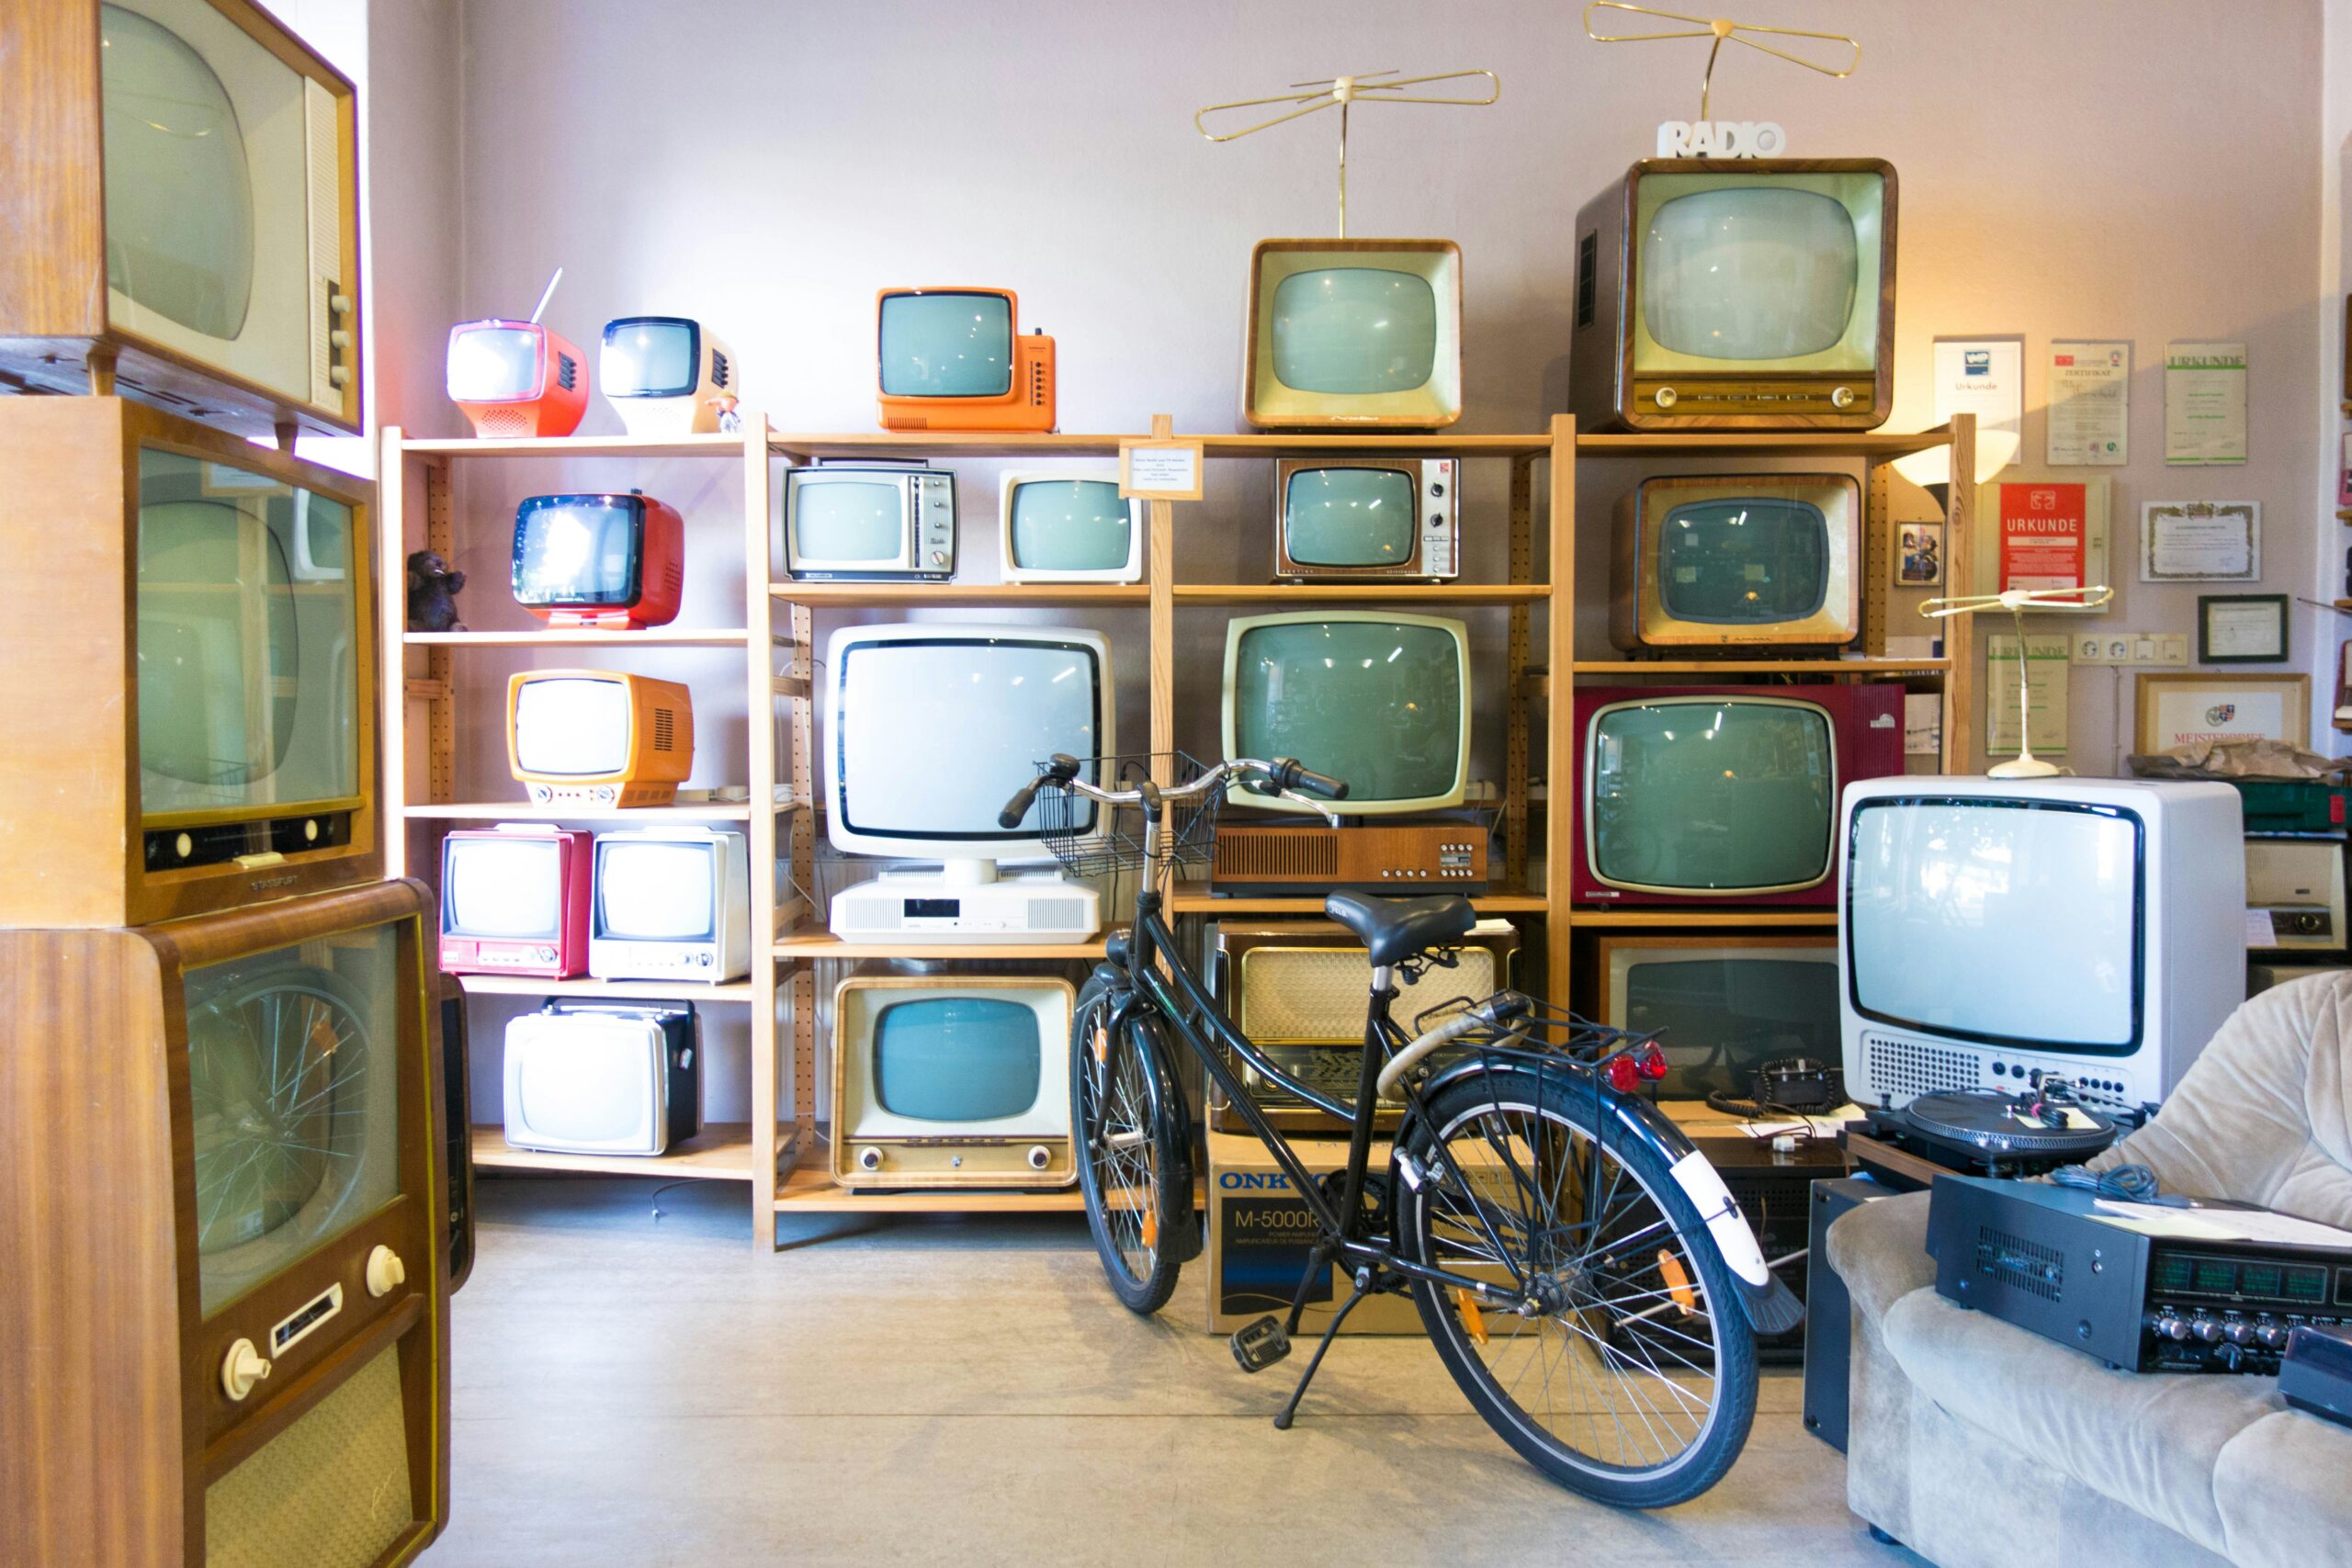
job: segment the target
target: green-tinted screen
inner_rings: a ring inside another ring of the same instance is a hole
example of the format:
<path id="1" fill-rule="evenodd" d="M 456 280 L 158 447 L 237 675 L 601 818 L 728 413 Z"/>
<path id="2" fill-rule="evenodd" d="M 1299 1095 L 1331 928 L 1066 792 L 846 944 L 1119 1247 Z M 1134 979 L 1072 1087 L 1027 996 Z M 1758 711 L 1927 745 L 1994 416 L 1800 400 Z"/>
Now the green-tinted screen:
<path id="1" fill-rule="evenodd" d="M 1235 738 L 1237 754 L 1262 759 L 1295 757 L 1312 770 L 1340 779 L 1351 787 L 1347 804 L 1442 796 L 1453 791 L 1459 774 L 1464 672 L 1453 636 L 1444 628 L 1384 621 L 1331 619 L 1255 626 L 1242 634 L 1234 664 Z"/>
<path id="2" fill-rule="evenodd" d="M 1276 285 L 1272 307 L 1272 366 L 1277 380 L 1300 391 L 1357 395 L 1374 395 L 1414 390 L 1428 383 L 1434 373 L 1438 343 L 1437 299 L 1430 283 L 1415 274 L 1377 267 L 1335 267 L 1293 274 Z"/>
<path id="3" fill-rule="evenodd" d="M 138 689 L 142 807 L 148 817 L 352 799 L 358 795 L 355 577 L 295 581 L 296 528 L 308 532 L 306 555 L 351 559 L 351 510 L 323 495 L 310 493 L 298 513 L 296 491 L 258 472 L 154 449 L 141 449 L 137 584 Z"/>
<path id="4" fill-rule="evenodd" d="M 1854 220 L 1841 201 L 1819 192 L 1763 184 L 1700 190 L 1668 201 L 1657 209 L 1641 250 L 1639 294 L 1648 333 L 1661 346 L 1677 353 L 1731 361 L 1770 361 L 1815 355 L 1832 349 L 1847 335 L 1857 299 L 1860 260 Z"/>
<path id="5" fill-rule="evenodd" d="M 1001 396 L 1011 390 L 1012 373 L 1012 324 L 1010 302 L 1002 296 L 973 293 L 892 294 L 880 306 L 879 377 L 883 393 L 893 396 L 960 397 Z"/>
<path id="6" fill-rule="evenodd" d="M 1772 498 L 1712 500 L 1676 507 L 1668 513 L 1659 530 L 1660 591 L 1666 614 L 1685 622 L 1758 626 L 1802 618 L 1816 614 L 1826 599 L 1829 527 L 1820 509 L 1807 502 Z"/>
<path id="7" fill-rule="evenodd" d="M 1745 1094 L 1756 1068 L 1770 1061 L 1794 1055 L 1835 1062 L 1842 1053 L 1837 966 L 1834 963 L 1719 957 L 1692 960 L 1660 959 L 1637 963 L 1627 970 L 1625 1027 L 1643 1033 L 1659 1031 L 1669 1071 L 1658 1092 L 1675 1097 L 1701 1097 L 1718 1090 Z"/>
<path id="8" fill-rule="evenodd" d="M 882 1009 L 875 1021 L 872 1052 L 876 1098 L 885 1111 L 912 1120 L 956 1123 L 1002 1119 L 1025 1112 L 1036 1102 L 1042 1080 L 1042 1053 L 1036 1013 L 1027 1006 L 1002 998 L 939 997 L 892 1004 Z"/>
<path id="9" fill-rule="evenodd" d="M 1031 480 L 1016 483 L 1012 493 L 1012 540 L 1014 563 L 1025 569 L 1054 571 L 1114 570 L 1125 567 L 1131 552 L 1131 521 L 1128 502 L 1119 497 L 1116 481 L 1095 479 Z"/>
<path id="10" fill-rule="evenodd" d="M 791 493 L 796 555 L 804 562 L 895 562 L 899 557 L 906 534 L 904 491 L 898 482 L 812 481 L 794 483 Z"/>
<path id="11" fill-rule="evenodd" d="M 1392 468 L 1333 468 L 1295 470 L 1290 477 L 1283 500 L 1283 525 L 1288 554 L 1300 566 L 1371 567 L 1405 564 L 1410 558 L 1416 531 L 1415 483 L 1404 469 Z"/>
<path id="12" fill-rule="evenodd" d="M 1618 707 L 1596 719 L 1588 807 L 1593 818 L 1592 872 L 1603 881 L 1626 886 L 1719 892 L 1808 886 L 1827 874 L 1835 807 L 1831 730 L 1826 713 L 1814 706 L 1708 698 L 1657 701 Z"/>

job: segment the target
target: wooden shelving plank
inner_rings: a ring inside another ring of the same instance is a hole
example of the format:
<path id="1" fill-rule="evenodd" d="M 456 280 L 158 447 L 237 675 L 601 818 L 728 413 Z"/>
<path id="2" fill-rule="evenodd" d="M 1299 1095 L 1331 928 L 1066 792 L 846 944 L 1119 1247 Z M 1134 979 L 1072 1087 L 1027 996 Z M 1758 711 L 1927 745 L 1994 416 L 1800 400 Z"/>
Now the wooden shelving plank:
<path id="1" fill-rule="evenodd" d="M 1196 885 L 1174 888 L 1169 896 L 1169 908 L 1176 914 L 1203 913 L 1246 914 L 1320 913 L 1325 900 L 1317 897 L 1218 896 Z M 1541 893 L 1502 892 L 1471 897 L 1472 904 L 1479 912 L 1499 914 L 1544 914 L 1549 910 L 1549 900 Z"/>
<path id="2" fill-rule="evenodd" d="M 414 820 L 557 822 L 597 820 L 660 823 L 682 821 L 749 821 L 751 813 L 748 803 L 735 802 L 607 808 L 538 806 L 524 801 L 484 803 L 413 803 L 401 807 L 403 817 Z M 778 812 L 791 808 L 785 803 L 777 804 Z"/>
<path id="3" fill-rule="evenodd" d="M 518 976 L 467 974 L 452 976 L 467 994 L 582 998 L 615 1000 L 639 999 L 747 1002 L 753 998 L 753 988 L 748 981 L 705 984 L 653 981 L 615 981 L 583 977 L 551 979 Z"/>
<path id="4" fill-rule="evenodd" d="M 476 1168 L 653 1177 L 670 1180 L 685 1179 L 750 1180 L 753 1170 L 752 1139 L 749 1123 L 707 1123 L 700 1134 L 661 1156 L 579 1155 L 517 1150 L 506 1145 L 502 1127 L 477 1125 L 471 1129 L 472 1159 Z"/>
<path id="5" fill-rule="evenodd" d="M 1804 927 L 1834 928 L 1838 920 L 1836 909 L 1698 909 L 1679 908 L 1569 908 L 1565 914 L 1570 925 L 1634 928 Z"/>
<path id="6" fill-rule="evenodd" d="M 829 1160 L 821 1145 L 803 1158 L 780 1187 L 775 1203 L 777 1213 L 1083 1213 L 1084 1200 L 1080 1186 L 1042 1190 L 933 1190 L 897 1191 L 854 1191 L 836 1186 L 828 1175 Z"/>
<path id="7" fill-rule="evenodd" d="M 1849 457 L 1883 461 L 1951 444 L 1952 434 L 1947 426 L 1923 432 L 1900 434 L 1875 432 L 1674 432 L 1634 434 L 1578 434 L 1575 442 L 1578 457 L 1657 457 L 1675 455 L 1701 457 Z"/>
<path id="8" fill-rule="evenodd" d="M 712 434 L 666 437 L 607 436 L 569 437 L 401 439 L 401 448 L 403 453 L 448 457 L 534 457 L 559 459 L 591 457 L 648 458 L 652 457 L 741 457 L 747 438 L 741 434 Z"/>
<path id="9" fill-rule="evenodd" d="M 942 582 L 815 582 L 775 581 L 770 588 L 775 600 L 818 607 L 963 606 L 994 608 L 1067 606 L 1148 605 L 1150 592 L 1147 584 L 1069 583 L 1015 584 Z"/>
<path id="10" fill-rule="evenodd" d="M 1553 447 L 1550 434 L 1396 434 L 1289 433 L 1285 434 L 1238 434 L 1176 437 L 1201 440 L 1205 455 L 1212 457 L 1269 457 L 1291 456 L 1330 456 L 1354 454 L 1414 455 L 1503 457 L 1548 454 Z"/>
<path id="11" fill-rule="evenodd" d="M 450 647 L 714 648 L 739 649 L 748 644 L 748 633 L 741 629 L 685 629 L 652 628 L 634 631 L 584 629 L 492 631 L 404 632 L 402 641 L 411 646 Z"/>
<path id="12" fill-rule="evenodd" d="M 1949 671 L 1951 661 L 1940 657 L 1917 658 L 1879 657 L 1856 659 L 1589 660 L 1578 659 L 1573 666 L 1576 675 L 1703 675 L 1727 677 L 1754 674 L 1809 673 L 1845 674 L 1942 673 Z M 1543 688 L 1548 692 L 1548 677 Z"/>
<path id="13" fill-rule="evenodd" d="M 770 431 L 767 440 L 770 451 L 810 457 L 870 457 L 900 458 L 910 457 L 1115 457 L 1123 441 L 1144 439 L 1141 434 L 918 432 L 797 433 Z"/>
<path id="14" fill-rule="evenodd" d="M 1390 581 L 1339 583 L 1177 584 L 1171 590 L 1178 605 L 1282 605 L 1301 607 L 1329 604 L 1415 604 L 1460 606 L 1533 604 L 1548 600 L 1552 592 L 1546 584 L 1488 584 L 1424 583 Z"/>
<path id="15" fill-rule="evenodd" d="M 774 953 L 778 958 L 813 960 L 852 960 L 887 958 L 956 960 L 1004 959 L 1067 960 L 1100 958 L 1104 952 L 1102 937 L 1077 942 L 930 942 L 899 940 L 846 942 L 824 928 L 803 927 L 789 931 L 775 942 Z"/>

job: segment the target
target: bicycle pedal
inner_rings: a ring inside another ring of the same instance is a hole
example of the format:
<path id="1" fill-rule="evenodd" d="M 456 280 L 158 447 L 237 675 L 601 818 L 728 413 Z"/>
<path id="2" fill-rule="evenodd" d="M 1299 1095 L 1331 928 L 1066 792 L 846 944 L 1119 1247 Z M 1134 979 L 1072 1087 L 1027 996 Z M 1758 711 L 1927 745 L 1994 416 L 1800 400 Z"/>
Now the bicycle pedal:
<path id="1" fill-rule="evenodd" d="M 1293 1347 L 1278 1318 L 1270 1314 L 1246 1325 L 1229 1337 L 1229 1344 L 1236 1360 L 1245 1372 L 1255 1373 L 1263 1371 L 1286 1358 Z"/>

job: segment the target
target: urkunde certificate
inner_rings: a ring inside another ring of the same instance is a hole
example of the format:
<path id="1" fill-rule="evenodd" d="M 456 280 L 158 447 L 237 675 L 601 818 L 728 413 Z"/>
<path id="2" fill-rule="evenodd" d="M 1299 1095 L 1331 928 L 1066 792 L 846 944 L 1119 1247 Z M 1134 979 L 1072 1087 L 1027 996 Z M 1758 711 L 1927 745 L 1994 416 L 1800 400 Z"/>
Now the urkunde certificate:
<path id="1" fill-rule="evenodd" d="M 2048 377 L 2049 407 L 2046 422 L 2046 459 L 2049 466 L 2122 466 L 2129 461 L 2129 392 L 2132 361 L 2131 342 L 2052 341 Z"/>

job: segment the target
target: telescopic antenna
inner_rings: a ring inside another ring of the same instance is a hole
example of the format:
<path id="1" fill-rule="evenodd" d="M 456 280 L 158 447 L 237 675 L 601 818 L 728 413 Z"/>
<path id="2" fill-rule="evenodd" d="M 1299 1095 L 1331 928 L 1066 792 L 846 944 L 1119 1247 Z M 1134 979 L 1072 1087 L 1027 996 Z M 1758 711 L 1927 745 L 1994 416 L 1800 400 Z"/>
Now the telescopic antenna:
<path id="1" fill-rule="evenodd" d="M 537 324 L 544 310 L 560 284 L 564 273 L 563 267 L 559 265 L 548 281 L 544 291 L 529 319 L 531 324 Z"/>

